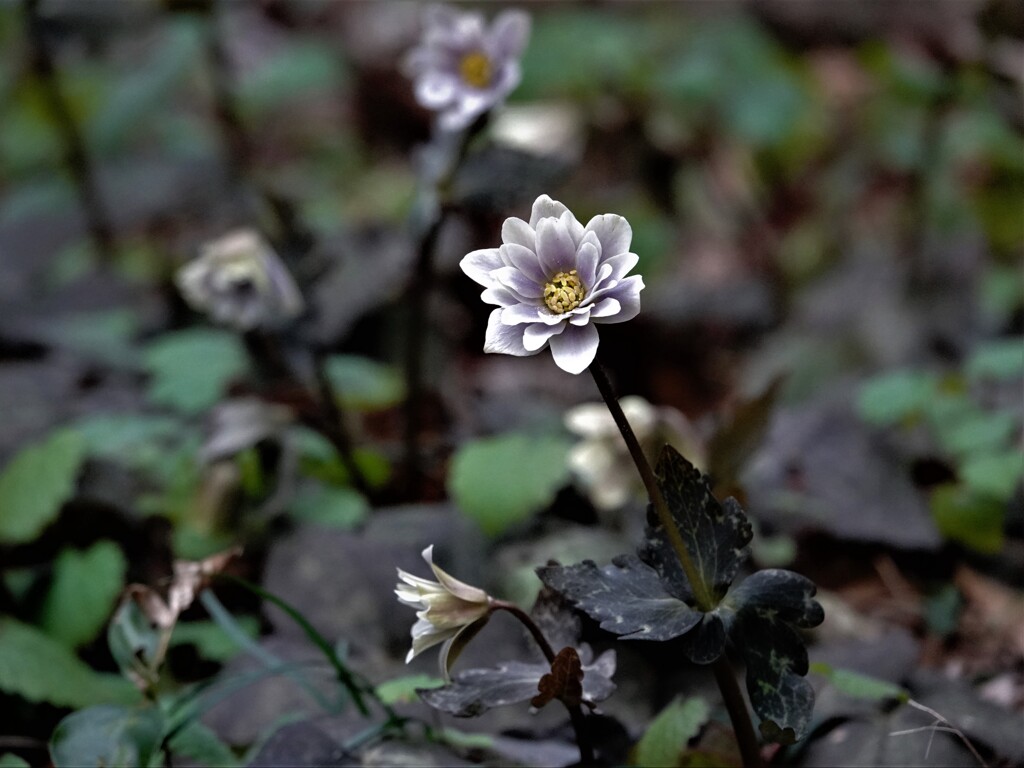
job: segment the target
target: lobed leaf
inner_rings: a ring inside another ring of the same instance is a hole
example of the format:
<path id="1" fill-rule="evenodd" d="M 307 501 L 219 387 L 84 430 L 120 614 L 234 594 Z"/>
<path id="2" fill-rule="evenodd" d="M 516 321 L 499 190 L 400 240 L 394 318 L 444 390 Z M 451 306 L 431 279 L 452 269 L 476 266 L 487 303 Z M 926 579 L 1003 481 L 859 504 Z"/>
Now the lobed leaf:
<path id="1" fill-rule="evenodd" d="M 111 613 L 124 584 L 127 562 L 120 548 L 112 541 L 99 541 L 87 550 L 64 549 L 54 562 L 54 579 L 43 605 L 41 619 L 42 628 L 51 636 L 72 647 L 87 643 L 99 634 Z"/>

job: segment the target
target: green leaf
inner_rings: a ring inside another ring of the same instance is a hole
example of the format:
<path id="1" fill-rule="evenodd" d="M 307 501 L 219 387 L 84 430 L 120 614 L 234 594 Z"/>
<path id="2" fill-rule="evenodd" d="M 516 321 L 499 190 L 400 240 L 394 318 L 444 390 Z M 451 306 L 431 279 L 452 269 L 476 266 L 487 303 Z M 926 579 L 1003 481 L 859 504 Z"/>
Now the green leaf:
<path id="1" fill-rule="evenodd" d="M 84 552 L 72 549 L 62 550 L 55 563 L 53 583 L 43 605 L 41 616 L 41 626 L 51 636 L 71 647 L 81 645 L 93 639 L 106 624 L 124 584 L 127 562 L 119 547 L 111 541 L 100 541 Z"/>
<path id="2" fill-rule="evenodd" d="M 21 450 L 0 474 L 0 543 L 17 544 L 31 541 L 56 518 L 63 504 L 73 495 L 77 476 L 85 456 L 83 440 L 71 431 L 58 431 L 41 442 Z"/>
<path id="3" fill-rule="evenodd" d="M 376 695 L 384 703 L 390 705 L 402 703 L 409 703 L 417 700 L 417 690 L 428 690 L 440 687 L 445 684 L 442 679 L 422 674 L 398 677 L 382 683 L 376 687 Z"/>
<path id="4" fill-rule="evenodd" d="M 231 750 L 217 735 L 214 731 L 198 720 L 192 720 L 169 740 L 168 745 L 173 754 L 187 758 L 202 765 L 229 768 L 239 765 L 239 760 Z"/>
<path id="5" fill-rule="evenodd" d="M 967 375 L 975 379 L 1011 379 L 1024 374 L 1024 338 L 1019 337 L 991 342 L 980 347 L 967 362 L 966 367 Z"/>
<path id="6" fill-rule="evenodd" d="M 86 708 L 67 716 L 57 726 L 50 741 L 50 752 L 55 768 L 80 768 L 84 766 L 100 768 L 147 768 L 158 754 L 165 727 L 163 714 L 157 706 L 129 708 L 121 706 L 101 705 Z"/>
<path id="7" fill-rule="evenodd" d="M 1009 501 L 1024 473 L 1024 458 L 1019 451 L 1011 449 L 1005 452 L 971 457 L 965 460 L 959 470 L 959 477 L 964 486 L 977 494 L 990 496 L 998 500 Z"/>
<path id="8" fill-rule="evenodd" d="M 290 505 L 291 513 L 297 520 L 345 530 L 353 529 L 365 520 L 370 510 L 369 502 L 358 492 L 349 488 L 316 486 L 305 489 L 297 495 Z"/>
<path id="9" fill-rule="evenodd" d="M 30 768 L 30 764 L 22 758 L 12 753 L 5 753 L 0 758 L 0 768 Z"/>
<path id="10" fill-rule="evenodd" d="M 325 367 L 327 375 L 331 383 L 337 390 L 336 394 L 346 409 L 361 411 L 374 411 L 388 409 L 400 403 L 405 397 L 405 384 L 401 374 L 392 367 L 368 358 L 354 355 L 334 355 L 326 360 Z"/>
<path id="11" fill-rule="evenodd" d="M 557 492 L 569 479 L 566 458 L 570 444 L 562 438 L 547 436 L 534 437 L 520 434 L 511 434 L 472 442 L 461 447 L 454 456 L 448 482 L 449 491 L 462 512 L 477 522 L 486 535 L 495 536 L 524 521 L 551 502 Z"/>
<path id="12" fill-rule="evenodd" d="M 651 723 L 634 749 L 633 764 L 653 768 L 672 768 L 679 765 L 682 753 L 691 739 L 696 736 L 710 716 L 710 708 L 704 699 L 697 697 L 686 699 L 676 699 L 661 711 Z"/>
<path id="13" fill-rule="evenodd" d="M 810 664 L 810 670 L 825 677 L 840 692 L 854 698 L 882 701 L 893 699 L 905 702 L 909 699 L 909 693 L 903 688 L 893 683 L 846 669 L 837 669 L 827 664 L 820 662 Z"/>
<path id="14" fill-rule="evenodd" d="M 985 554 L 996 554 L 1002 549 L 1004 538 L 1003 529 L 1007 503 L 998 499 L 978 494 L 961 485 L 947 484 L 933 488 L 930 498 L 931 511 L 941 534 L 946 538 L 959 542 L 972 549 Z"/>
<path id="15" fill-rule="evenodd" d="M 997 451 L 1007 446 L 1018 426 L 1016 418 L 1009 412 L 988 412 L 972 409 L 963 413 L 960 418 L 937 424 L 940 440 L 946 450 L 955 455 L 966 457 L 976 453 Z"/>
<path id="16" fill-rule="evenodd" d="M 84 707 L 101 703 L 130 703 L 139 700 L 139 693 L 132 685 L 119 676 L 95 672 L 65 646 L 39 630 L 10 618 L 0 618 L 0 690 L 20 696 L 32 702 L 48 702 L 57 706 Z"/>
<path id="17" fill-rule="evenodd" d="M 196 621 L 180 622 L 175 625 L 170 642 L 171 646 L 190 644 L 194 645 L 201 656 L 211 661 L 222 662 L 229 660 L 240 651 L 238 643 L 214 621 Z M 259 634 L 259 621 L 253 616 L 238 616 L 233 618 L 238 627 L 249 637 L 256 638 Z"/>
<path id="18" fill-rule="evenodd" d="M 165 461 L 168 447 L 184 431 L 184 425 L 175 418 L 162 415 L 122 413 L 103 413 L 86 417 L 74 423 L 72 428 L 83 438 L 88 456 L 117 462 L 130 467 L 145 469 Z"/>
<path id="19" fill-rule="evenodd" d="M 889 373 L 872 379 L 863 386 L 858 394 L 857 405 L 860 414 L 868 422 L 879 426 L 894 424 L 913 417 L 923 411 L 938 390 L 938 380 L 934 375 L 926 372 L 908 370 Z"/>
<path id="20" fill-rule="evenodd" d="M 310 96 L 333 91 L 341 84 L 344 73 L 341 59 L 335 55 L 330 47 L 321 42 L 306 41 L 285 45 L 260 61 L 263 65 L 248 73 L 238 86 L 238 100 L 248 114 L 257 115 L 271 109 L 277 108 L 304 95 Z"/>
<path id="21" fill-rule="evenodd" d="M 300 466 L 302 473 L 309 477 L 316 478 L 333 485 L 346 485 L 351 483 L 349 475 L 331 443 L 320 434 L 308 428 L 295 426 L 289 431 L 289 435 L 297 441 L 301 455 Z M 353 458 L 368 484 L 373 488 L 379 488 L 386 484 L 391 474 L 391 466 L 386 456 L 379 452 L 366 448 L 358 448 L 353 451 Z"/>
<path id="22" fill-rule="evenodd" d="M 703 589 L 718 601 L 726 592 L 741 564 L 748 556 L 747 546 L 752 538 L 752 528 L 738 502 L 730 497 L 721 503 L 711 494 L 707 478 L 671 446 L 665 445 L 655 468 L 658 482 L 676 525 L 703 583 Z M 645 538 L 639 550 L 640 558 L 659 572 L 669 590 L 680 599 L 690 600 L 694 593 L 665 530 L 651 508 L 649 512 Z"/>
<path id="23" fill-rule="evenodd" d="M 611 564 L 600 569 L 590 560 L 570 566 L 547 566 L 538 568 L 537 573 L 544 584 L 560 594 L 601 625 L 603 629 L 628 639 L 667 640 L 687 633 L 702 621 L 703 615 L 667 592 L 658 573 L 634 556 L 625 555 L 615 558 Z"/>
<path id="24" fill-rule="evenodd" d="M 237 337 L 229 332 L 199 328 L 168 333 L 149 343 L 143 351 L 144 364 L 151 377 L 147 396 L 154 403 L 172 408 L 186 414 L 198 414 L 213 405 L 222 395 L 228 383 L 245 372 L 248 364 L 244 349 Z"/>

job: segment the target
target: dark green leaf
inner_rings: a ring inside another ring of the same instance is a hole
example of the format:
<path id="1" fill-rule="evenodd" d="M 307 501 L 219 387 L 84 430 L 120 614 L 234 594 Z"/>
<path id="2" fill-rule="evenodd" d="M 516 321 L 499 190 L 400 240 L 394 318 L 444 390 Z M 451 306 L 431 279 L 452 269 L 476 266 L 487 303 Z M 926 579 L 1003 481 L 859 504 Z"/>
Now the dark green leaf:
<path id="1" fill-rule="evenodd" d="M 685 634 L 701 622 L 703 615 L 667 592 L 657 573 L 634 556 L 621 556 L 602 569 L 590 560 L 570 566 L 549 566 L 538 568 L 537 572 L 544 584 L 562 595 L 585 613 L 600 623 L 602 628 L 628 639 L 667 640 Z"/>
<path id="2" fill-rule="evenodd" d="M 185 757 L 202 765 L 229 768 L 239 765 L 239 760 L 230 749 L 217 735 L 214 731 L 198 720 L 192 720 L 169 740 L 168 747 L 176 755 Z"/>
<path id="3" fill-rule="evenodd" d="M 405 383 L 399 373 L 392 367 L 368 358 L 354 355 L 334 355 L 326 360 L 326 372 L 332 385 L 337 388 L 336 395 L 347 409 L 362 411 L 372 411 L 390 408 L 401 402 L 405 396 Z"/>
<path id="4" fill-rule="evenodd" d="M 67 716 L 57 726 L 50 742 L 50 755 L 56 768 L 88 767 L 105 768 L 130 768 L 149 766 L 160 747 L 165 725 L 161 710 L 154 706 L 134 708 L 110 705 L 102 705 L 86 708 Z"/>
<path id="5" fill-rule="evenodd" d="M 659 484 L 677 527 L 708 592 L 718 599 L 724 595 L 748 553 L 747 547 L 752 537 L 752 529 L 738 502 L 730 498 L 721 503 L 710 493 L 707 478 L 671 446 L 665 445 L 659 458 L 656 472 Z M 689 600 L 694 593 L 661 522 L 649 508 L 646 536 L 639 549 L 640 558 L 657 571 L 670 591 L 681 600 Z"/>
<path id="6" fill-rule="evenodd" d="M 62 550 L 55 563 L 53 583 L 43 605 L 41 625 L 49 635 L 72 647 L 80 645 L 93 639 L 106 623 L 123 586 L 127 563 L 119 547 L 111 541 L 100 541 L 84 552 L 72 549 Z"/>
<path id="7" fill-rule="evenodd" d="M 358 492 L 349 488 L 342 488 L 318 486 L 305 489 L 297 495 L 290 506 L 291 513 L 298 520 L 341 529 L 353 529 L 366 519 L 370 508 L 365 498 Z"/>
<path id="8" fill-rule="evenodd" d="M 134 597 L 125 597 L 116 610 L 107 629 L 107 642 L 112 656 L 125 676 L 134 681 L 152 682 L 153 671 L 161 645 L 161 632 L 146 615 Z"/>
<path id="9" fill-rule="evenodd" d="M 709 718 L 710 708 L 704 699 L 697 697 L 686 699 L 677 699 L 664 708 L 650 724 L 634 749 L 633 764 L 641 766 L 672 768 L 680 765 L 680 758 L 689 741 L 697 734 Z"/>
<path id="10" fill-rule="evenodd" d="M 170 641 L 171 646 L 190 644 L 195 646 L 197 651 L 203 658 L 220 662 L 227 661 L 239 652 L 239 644 L 233 639 L 219 625 L 211 621 L 178 622 L 175 626 Z M 253 616 L 235 616 L 235 622 L 240 631 L 250 638 L 259 637 L 259 621 Z"/>
<path id="11" fill-rule="evenodd" d="M 944 484 L 933 489 L 930 498 L 930 505 L 936 523 L 943 536 L 983 553 L 996 553 L 1002 548 L 1004 539 L 1004 522 L 1007 504 L 1003 501 L 993 497 L 976 493 L 964 486 L 953 484 Z"/>
<path id="12" fill-rule="evenodd" d="M 847 669 L 837 669 L 825 663 L 815 662 L 810 665 L 810 670 L 825 677 L 837 690 L 851 697 L 879 701 L 895 699 L 905 703 L 909 698 L 909 694 L 904 688 L 888 681 L 882 680 Z"/>
<path id="13" fill-rule="evenodd" d="M 0 756 L 0 768 L 30 768 L 30 764 L 22 758 L 12 753 L 6 753 Z"/>
<path id="14" fill-rule="evenodd" d="M 73 494 L 78 473 L 85 455 L 83 440 L 72 431 L 61 431 L 53 434 L 41 442 L 21 450 L 0 474 L 0 543 L 17 544 L 32 540 L 55 519 L 65 501 Z"/>
<path id="15" fill-rule="evenodd" d="M 246 370 L 247 359 L 243 346 L 237 337 L 229 332 L 209 329 L 191 329 L 165 334 L 149 343 L 143 353 L 144 365 L 151 375 L 148 396 L 155 403 L 173 408 L 187 414 L 197 414 L 212 406 L 222 395 L 228 382 Z"/>
<path id="16" fill-rule="evenodd" d="M 119 702 L 135 702 L 138 698 L 138 691 L 120 676 L 95 672 L 66 647 L 36 628 L 9 618 L 0 619 L 0 690 L 20 696 L 32 702 L 48 702 L 59 706 L 82 707 L 100 703 Z"/>
<path id="17" fill-rule="evenodd" d="M 460 510 L 477 522 L 487 535 L 498 535 L 516 523 L 522 522 L 551 502 L 558 490 L 568 481 L 569 473 L 566 461 L 569 443 L 560 437 L 537 437 L 518 434 L 511 434 L 471 442 L 461 447 L 454 456 L 448 482 L 450 492 Z"/>
<path id="18" fill-rule="evenodd" d="M 858 409 L 862 417 L 871 424 L 880 425 L 893 424 L 912 417 L 921 412 L 936 393 L 938 386 L 938 379 L 931 373 L 919 371 L 898 371 L 874 378 L 863 386 L 857 400 Z"/>

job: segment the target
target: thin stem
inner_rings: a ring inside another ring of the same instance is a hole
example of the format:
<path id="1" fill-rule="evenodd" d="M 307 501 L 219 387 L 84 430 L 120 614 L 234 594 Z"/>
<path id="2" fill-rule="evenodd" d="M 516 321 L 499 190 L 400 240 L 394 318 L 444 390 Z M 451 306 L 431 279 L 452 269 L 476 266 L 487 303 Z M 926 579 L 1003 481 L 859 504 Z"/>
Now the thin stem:
<path id="1" fill-rule="evenodd" d="M 31 67 L 40 79 L 41 92 L 65 147 L 64 161 L 74 181 L 80 202 L 85 214 L 87 228 L 100 264 L 108 262 L 114 252 L 114 234 L 107 211 L 103 203 L 90 159 L 85 148 L 85 144 L 70 108 L 58 85 L 56 68 L 46 38 L 44 23 L 38 12 L 39 0 L 25 0 L 25 6 L 28 35 L 31 45 Z"/>
<path id="2" fill-rule="evenodd" d="M 596 359 L 590 369 L 596 384 L 610 412 L 626 443 L 631 456 L 636 465 L 656 513 L 687 577 L 699 609 L 705 613 L 714 609 L 715 601 L 697 570 L 658 484 L 657 479 L 616 397 L 610 380 L 603 366 Z M 749 713 L 731 666 L 723 653 L 712 665 L 716 680 L 732 723 L 744 765 L 748 768 L 762 765 L 758 740 L 753 728 Z"/>
<path id="3" fill-rule="evenodd" d="M 496 600 L 493 605 L 495 610 L 503 610 L 511 614 L 525 626 L 544 655 L 549 665 L 554 663 L 557 655 L 539 627 L 530 615 L 514 604 L 504 601 Z M 568 712 L 580 752 L 580 765 L 591 765 L 595 764 L 594 750 L 587 730 L 585 716 L 580 704 L 570 704 L 562 701 Z"/>
<path id="4" fill-rule="evenodd" d="M 335 388 L 331 384 L 325 368 L 323 355 L 317 352 L 314 357 L 314 366 L 319 396 L 319 403 L 323 418 L 323 432 L 335 448 L 342 463 L 349 475 L 353 486 L 364 495 L 370 494 L 370 487 L 355 459 L 352 441 L 347 429 L 344 411 Z"/>

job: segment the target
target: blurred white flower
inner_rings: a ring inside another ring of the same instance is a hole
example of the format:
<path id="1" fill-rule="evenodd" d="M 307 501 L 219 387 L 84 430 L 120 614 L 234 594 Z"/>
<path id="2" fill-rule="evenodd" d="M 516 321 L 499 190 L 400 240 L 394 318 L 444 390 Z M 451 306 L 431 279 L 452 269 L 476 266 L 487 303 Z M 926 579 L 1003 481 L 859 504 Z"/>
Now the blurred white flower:
<path id="1" fill-rule="evenodd" d="M 638 255 L 628 252 L 633 231 L 624 217 L 614 214 L 597 215 L 584 227 L 563 204 L 543 194 L 534 202 L 529 223 L 512 216 L 503 223 L 501 247 L 473 251 L 464 257 L 459 265 L 470 278 L 487 288 L 481 295 L 482 301 L 499 306 L 490 315 L 483 351 L 521 356 L 533 355 L 550 346 L 555 363 L 568 373 L 579 374 L 594 361 L 599 341 L 596 324 L 625 322 L 639 314 L 643 280 L 639 275 L 625 276 L 638 263 Z"/>
<path id="2" fill-rule="evenodd" d="M 239 229 L 206 244 L 197 258 L 179 270 L 176 277 L 177 284 L 187 302 L 194 308 L 207 313 L 215 321 L 245 332 L 258 327 L 273 328 L 300 315 L 304 309 L 304 301 L 293 279 L 270 245 L 254 229 Z"/>
<path id="3" fill-rule="evenodd" d="M 569 410 L 564 417 L 565 427 L 584 438 L 570 450 L 568 462 L 572 472 L 596 508 L 602 511 L 610 511 L 620 508 L 632 498 L 643 496 L 644 490 L 640 477 L 631 459 L 626 445 L 605 403 L 585 403 Z M 654 406 L 640 396 L 627 396 L 620 399 L 620 404 L 646 455 L 653 460 L 666 442 L 678 449 L 699 468 L 706 462 L 703 442 L 685 416 L 675 408 Z"/>
<path id="4" fill-rule="evenodd" d="M 521 76 L 519 58 L 526 44 L 530 27 L 529 15 L 519 11 L 506 11 L 498 15 L 488 29 L 480 14 L 459 11 L 445 5 L 431 5 L 424 12 L 425 28 L 419 45 L 410 52 L 405 61 L 405 71 L 413 80 L 417 101 L 426 108 L 440 113 L 439 124 L 442 129 L 452 131 L 464 129 L 477 117 L 501 102 L 519 83 Z"/>
<path id="5" fill-rule="evenodd" d="M 467 639 L 486 622 L 492 609 L 493 600 L 486 592 L 456 579 L 432 563 L 432 544 L 423 551 L 422 556 L 434 573 L 437 581 L 420 578 L 398 568 L 400 582 L 394 590 L 400 602 L 417 610 L 417 621 L 411 629 L 412 646 L 406 657 L 406 664 L 422 652 L 438 644 L 444 643 L 440 653 L 441 668 L 446 677 L 448 669 L 454 661 L 452 649 L 462 635 Z"/>

